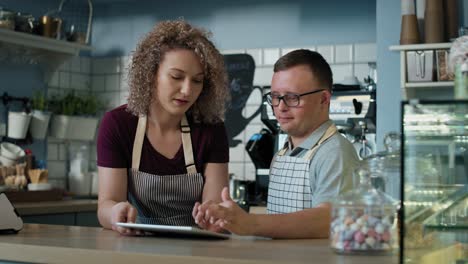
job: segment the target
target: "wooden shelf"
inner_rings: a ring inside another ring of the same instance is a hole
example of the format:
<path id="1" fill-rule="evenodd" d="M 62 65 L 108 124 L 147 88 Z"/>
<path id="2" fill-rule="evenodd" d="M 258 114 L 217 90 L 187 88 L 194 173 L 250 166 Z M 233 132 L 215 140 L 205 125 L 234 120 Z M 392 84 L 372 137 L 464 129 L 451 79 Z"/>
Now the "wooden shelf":
<path id="1" fill-rule="evenodd" d="M 442 87 L 450 88 L 454 86 L 454 82 L 452 81 L 443 81 L 439 82 L 409 82 L 405 83 L 405 87 L 408 88 L 432 88 L 430 87 L 437 88 L 444 88 Z"/>
<path id="2" fill-rule="evenodd" d="M 46 82 L 51 78 L 52 74 L 62 63 L 70 58 L 70 57 L 78 55 L 82 51 L 92 51 L 92 46 L 70 42 L 63 40 L 58 40 L 41 36 L 26 33 L 18 32 L 6 29 L 0 28 L 0 61 L 4 61 L 11 62 L 15 64 L 36 64 L 41 66 L 45 75 L 45 80 Z"/>
<path id="3" fill-rule="evenodd" d="M 442 49 L 450 49 L 453 43 L 449 42 L 447 43 L 439 43 L 419 44 L 399 45 L 390 46 L 389 50 L 394 51 L 399 51 L 418 50 L 423 50 Z"/>
<path id="4" fill-rule="evenodd" d="M 72 55 L 76 55 L 82 50 L 93 50 L 89 45 L 87 45 L 49 38 L 36 35 L 19 32 L 14 31 L 0 28 L 0 44 L 6 44 L 12 46 L 16 46 L 25 48 L 30 49 L 35 49 L 52 52 L 61 53 Z"/>

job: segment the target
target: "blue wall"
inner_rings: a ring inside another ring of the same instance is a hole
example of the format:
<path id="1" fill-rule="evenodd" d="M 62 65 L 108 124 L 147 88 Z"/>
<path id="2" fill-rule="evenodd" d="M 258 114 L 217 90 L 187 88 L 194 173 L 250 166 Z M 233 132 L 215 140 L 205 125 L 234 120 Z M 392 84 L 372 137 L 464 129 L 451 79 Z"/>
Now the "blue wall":
<path id="1" fill-rule="evenodd" d="M 376 0 L 349 1 L 343 0 L 316 1 L 304 0 L 258 0 L 254 1 L 248 0 L 229 1 L 225 0 L 188 1 L 174 0 L 169 3 L 160 1 L 138 1 L 138 6 L 133 2 L 118 2 L 111 4 L 97 4 L 95 8 L 95 15 L 92 39 L 94 49 L 93 56 L 107 56 L 128 54 L 133 51 L 139 39 L 153 27 L 157 21 L 182 17 L 193 24 L 204 27 L 213 33 L 215 44 L 221 49 L 297 46 L 306 45 L 363 42 L 376 42 Z"/>

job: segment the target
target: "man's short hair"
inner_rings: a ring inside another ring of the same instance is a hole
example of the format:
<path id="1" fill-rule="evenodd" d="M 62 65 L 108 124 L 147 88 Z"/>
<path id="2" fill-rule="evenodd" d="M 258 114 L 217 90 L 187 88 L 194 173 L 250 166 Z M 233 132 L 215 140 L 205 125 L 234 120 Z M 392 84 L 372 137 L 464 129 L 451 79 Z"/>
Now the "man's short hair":
<path id="1" fill-rule="evenodd" d="M 278 59 L 274 66 L 274 71 L 275 73 L 279 71 L 287 70 L 293 67 L 301 65 L 305 65 L 309 67 L 314 76 L 318 81 L 320 85 L 332 92 L 332 88 L 333 80 L 332 72 L 330 66 L 320 53 L 306 49 L 300 49 L 289 52 Z"/>

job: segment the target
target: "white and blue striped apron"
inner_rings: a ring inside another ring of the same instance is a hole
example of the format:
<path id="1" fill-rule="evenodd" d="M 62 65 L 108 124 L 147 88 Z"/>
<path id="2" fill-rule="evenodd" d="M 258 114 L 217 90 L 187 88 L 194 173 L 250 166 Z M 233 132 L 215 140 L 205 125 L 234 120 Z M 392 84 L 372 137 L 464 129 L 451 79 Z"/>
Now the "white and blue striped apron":
<path id="1" fill-rule="evenodd" d="M 204 182 L 202 174 L 197 172 L 194 160 L 189 126 L 186 118 L 184 114 L 181 124 L 182 143 L 187 174 L 169 175 L 156 175 L 140 171 L 139 170 L 142 148 L 146 130 L 147 117 L 145 116 L 139 118 L 133 149 L 132 158 L 132 167 L 129 171 L 128 197 L 131 204 L 138 210 L 137 223 L 166 225 L 185 226 L 196 226 L 192 214 L 192 210 L 195 202 L 201 201 Z"/>
<path id="2" fill-rule="evenodd" d="M 268 214 L 278 214 L 295 212 L 312 207 L 312 197 L 313 187 L 310 183 L 310 163 L 320 145 L 336 133 L 337 129 L 333 123 L 325 132 L 313 147 L 307 151 L 303 157 L 284 156 L 288 148 L 287 145 L 278 152 L 272 165 L 270 171 L 269 187 L 268 191 L 267 210 Z"/>

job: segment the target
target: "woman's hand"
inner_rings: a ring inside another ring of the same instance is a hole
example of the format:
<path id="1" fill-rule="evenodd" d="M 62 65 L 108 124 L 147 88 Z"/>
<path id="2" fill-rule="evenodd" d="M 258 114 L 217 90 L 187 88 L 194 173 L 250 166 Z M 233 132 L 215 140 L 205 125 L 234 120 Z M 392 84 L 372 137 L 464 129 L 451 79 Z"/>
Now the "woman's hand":
<path id="1" fill-rule="evenodd" d="M 111 222 L 113 230 L 118 232 L 123 235 L 140 235 L 141 232 L 127 228 L 118 226 L 115 224 L 118 222 L 131 223 L 135 223 L 137 214 L 136 210 L 130 203 L 126 202 L 121 202 L 114 205 L 111 209 Z"/>
<path id="2" fill-rule="evenodd" d="M 205 208 L 210 205 L 216 205 L 216 203 L 210 200 L 201 204 L 198 202 L 195 203 L 192 213 L 193 219 L 194 217 L 195 222 L 200 228 L 215 232 L 222 232 L 223 230 L 220 226 L 220 221 L 222 221 L 214 218 L 215 217 L 211 218 L 205 219 L 206 216 L 204 211 L 199 209 L 201 208 Z"/>

